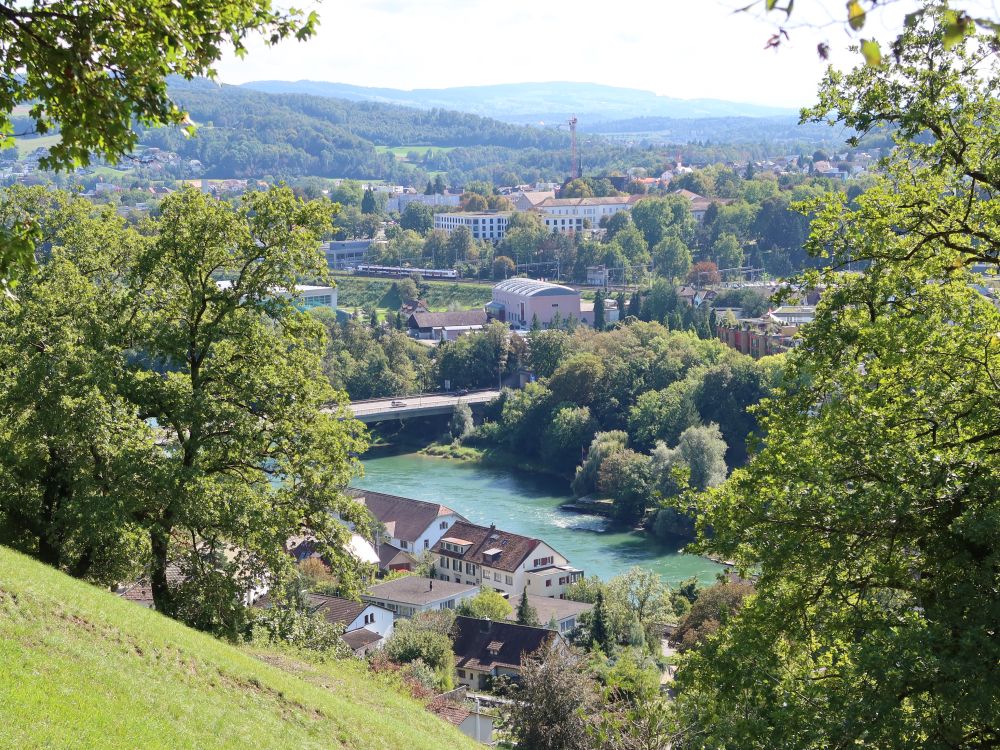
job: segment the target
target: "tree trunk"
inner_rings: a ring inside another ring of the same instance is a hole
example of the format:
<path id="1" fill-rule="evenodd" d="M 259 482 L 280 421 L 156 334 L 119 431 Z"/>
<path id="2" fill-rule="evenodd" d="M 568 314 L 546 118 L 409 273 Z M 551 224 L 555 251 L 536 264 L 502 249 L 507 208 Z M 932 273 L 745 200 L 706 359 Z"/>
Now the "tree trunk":
<path id="1" fill-rule="evenodd" d="M 150 533 L 151 553 L 150 580 L 155 610 L 170 616 L 172 609 L 172 597 L 168 584 L 167 575 L 169 543 L 169 532 L 163 526 L 152 529 Z"/>

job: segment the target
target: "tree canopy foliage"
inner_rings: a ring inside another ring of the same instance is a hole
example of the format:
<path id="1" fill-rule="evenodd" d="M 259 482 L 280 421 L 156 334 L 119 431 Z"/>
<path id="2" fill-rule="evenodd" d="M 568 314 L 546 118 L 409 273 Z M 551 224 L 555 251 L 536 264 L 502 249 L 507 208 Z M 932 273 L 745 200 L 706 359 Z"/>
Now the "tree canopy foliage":
<path id="1" fill-rule="evenodd" d="M 864 275 L 818 275 L 829 287 L 799 348 L 788 356 L 780 387 L 758 412 L 765 437 L 762 451 L 702 503 L 703 523 L 714 531 L 699 547 L 760 573 L 752 598 L 681 668 L 679 706 L 684 720 L 706 731 L 688 747 L 821 747 L 863 745 L 892 748 L 981 748 L 998 742 L 997 570 L 1000 539 L 996 354 L 1000 312 L 976 290 L 967 265 L 997 259 L 1000 119 L 997 58 L 992 38 L 952 38 L 950 12 L 939 8 L 908 23 L 890 59 L 845 74 L 829 73 L 812 116 L 836 118 L 861 129 L 892 125 L 897 146 L 874 185 L 849 207 L 837 198 L 817 203 L 810 248 L 840 264 L 850 255 L 870 261 Z"/>

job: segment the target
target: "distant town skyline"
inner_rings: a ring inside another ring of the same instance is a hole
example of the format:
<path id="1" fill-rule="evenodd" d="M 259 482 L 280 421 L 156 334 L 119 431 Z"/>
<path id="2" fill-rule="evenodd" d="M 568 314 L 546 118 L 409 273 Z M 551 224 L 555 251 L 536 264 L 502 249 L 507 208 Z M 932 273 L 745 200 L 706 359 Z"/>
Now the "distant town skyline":
<path id="1" fill-rule="evenodd" d="M 648 7 L 629 6 L 627 14 L 619 7 L 594 0 L 510 0 L 502 4 L 481 0 L 368 0 L 360 3 L 316 5 L 322 21 L 317 35 L 306 43 L 286 42 L 270 49 L 256 39 L 249 42 L 250 54 L 241 61 L 229 53 L 217 67 L 220 80 L 229 84 L 258 80 L 313 80 L 405 89 L 553 81 L 578 81 L 647 90 L 666 96 L 687 99 L 710 98 L 783 107 L 799 107 L 811 104 L 827 63 L 819 59 L 815 47 L 820 40 L 830 43 L 832 63 L 845 68 L 859 59 L 846 50 L 852 42 L 843 22 L 843 3 L 814 4 L 797 10 L 790 38 L 777 51 L 763 49 L 782 16 L 773 14 L 766 20 L 733 11 L 748 0 L 650 3 Z M 865 35 L 887 38 L 899 28 L 898 20 L 911 3 L 902 2 L 870 20 Z"/>

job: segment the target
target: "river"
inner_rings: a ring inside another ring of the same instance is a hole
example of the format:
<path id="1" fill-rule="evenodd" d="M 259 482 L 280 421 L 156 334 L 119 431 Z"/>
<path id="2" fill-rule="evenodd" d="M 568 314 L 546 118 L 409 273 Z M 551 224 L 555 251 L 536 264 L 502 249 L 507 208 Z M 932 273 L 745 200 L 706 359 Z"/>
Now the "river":
<path id="1" fill-rule="evenodd" d="M 485 525 L 492 523 L 508 531 L 544 540 L 586 573 L 608 579 L 634 566 L 655 570 L 668 583 L 675 584 L 694 575 L 707 584 L 713 581 L 721 566 L 698 556 L 680 553 L 677 546 L 667 545 L 647 535 L 624 528 L 606 518 L 563 511 L 557 506 L 571 498 L 564 482 L 538 475 L 415 454 L 403 454 L 364 459 L 365 476 L 352 482 L 356 487 L 445 504 L 475 523 Z"/>

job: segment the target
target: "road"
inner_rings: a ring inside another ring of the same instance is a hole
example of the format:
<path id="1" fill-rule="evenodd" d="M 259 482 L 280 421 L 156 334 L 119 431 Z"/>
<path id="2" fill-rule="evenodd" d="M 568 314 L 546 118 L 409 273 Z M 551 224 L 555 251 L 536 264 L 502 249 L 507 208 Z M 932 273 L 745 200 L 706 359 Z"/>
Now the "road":
<path id="1" fill-rule="evenodd" d="M 352 402 L 350 408 L 354 416 L 362 422 L 370 423 L 392 419 L 421 416 L 430 416 L 451 413 L 459 402 L 473 405 L 485 403 L 500 395 L 498 390 L 472 391 L 464 395 L 450 394 L 427 394 Z"/>

